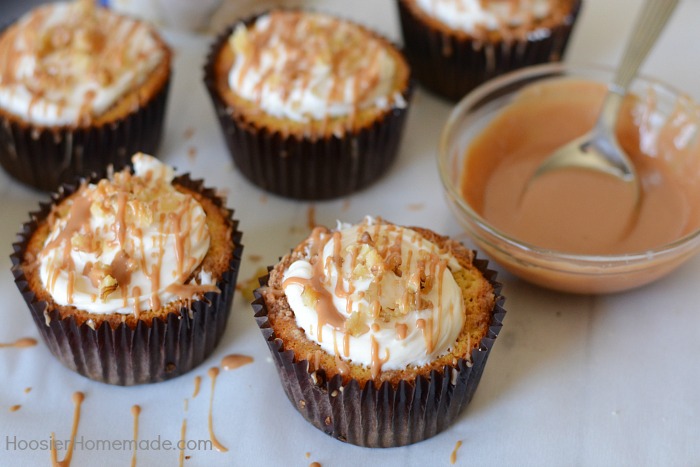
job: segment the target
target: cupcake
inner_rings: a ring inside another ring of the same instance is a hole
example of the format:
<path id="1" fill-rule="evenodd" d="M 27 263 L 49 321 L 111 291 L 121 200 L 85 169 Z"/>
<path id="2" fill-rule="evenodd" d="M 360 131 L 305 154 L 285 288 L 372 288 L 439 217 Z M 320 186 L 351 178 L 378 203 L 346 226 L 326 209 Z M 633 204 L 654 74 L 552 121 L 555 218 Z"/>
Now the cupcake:
<path id="1" fill-rule="evenodd" d="M 317 226 L 308 238 L 280 260 L 261 281 L 253 306 L 256 318 L 271 351 L 287 396 L 299 412 L 318 429 L 340 440 L 366 447 L 393 447 L 417 442 L 433 436 L 450 425 L 469 402 L 476 389 L 505 312 L 501 307 L 500 287 L 485 261 L 475 260 L 473 253 L 457 242 L 427 229 L 402 227 L 377 219 L 367 218 L 358 225 L 340 225 L 336 231 Z"/>
<path id="2" fill-rule="evenodd" d="M 100 173 L 110 164 L 118 170 L 128 164 L 130 155 L 140 151 L 152 153 L 157 150 L 160 140 L 170 79 L 171 52 L 153 28 L 142 22 L 125 17 L 98 6 L 91 0 L 51 3 L 34 9 L 0 33 L 0 163 L 11 176 L 23 183 L 42 190 L 56 190 L 61 184 L 95 172 Z"/>
<path id="3" fill-rule="evenodd" d="M 67 367 L 89 378 L 110 384 L 131 385 L 161 381 L 183 374 L 202 362 L 213 350 L 224 332 L 233 296 L 242 252 L 241 235 L 223 199 L 186 175 L 175 178 L 172 169 L 150 156 L 136 154 L 133 158 L 134 173 L 128 168 L 99 180 L 84 180 L 78 185 L 66 185 L 25 224 L 11 256 L 15 280 L 49 349 Z"/>
<path id="4" fill-rule="evenodd" d="M 356 24 L 319 13 L 287 10 L 275 10 L 236 24 L 223 33 L 213 45 L 205 67 L 205 80 L 233 160 L 244 176 L 263 189 L 285 197 L 314 200 L 333 198 L 349 194 L 369 184 L 386 172 L 396 157 L 411 92 L 410 70 L 400 51 L 384 38 Z"/>
<path id="5" fill-rule="evenodd" d="M 481 83 L 506 72 L 529 65 L 561 60 L 581 5 L 581 0 L 397 0 L 406 54 L 418 81 L 429 90 L 450 100 L 457 100 Z"/>

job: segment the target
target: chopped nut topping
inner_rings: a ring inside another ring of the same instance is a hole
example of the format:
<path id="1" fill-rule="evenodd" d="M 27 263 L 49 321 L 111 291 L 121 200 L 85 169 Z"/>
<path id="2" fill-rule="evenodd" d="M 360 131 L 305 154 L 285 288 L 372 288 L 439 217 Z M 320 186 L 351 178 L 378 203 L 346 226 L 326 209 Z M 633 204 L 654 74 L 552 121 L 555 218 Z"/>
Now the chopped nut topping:
<path id="1" fill-rule="evenodd" d="M 99 284 L 100 298 L 104 302 L 108 296 L 115 291 L 116 291 L 119 286 L 118 282 L 110 275 L 106 275 Z"/>

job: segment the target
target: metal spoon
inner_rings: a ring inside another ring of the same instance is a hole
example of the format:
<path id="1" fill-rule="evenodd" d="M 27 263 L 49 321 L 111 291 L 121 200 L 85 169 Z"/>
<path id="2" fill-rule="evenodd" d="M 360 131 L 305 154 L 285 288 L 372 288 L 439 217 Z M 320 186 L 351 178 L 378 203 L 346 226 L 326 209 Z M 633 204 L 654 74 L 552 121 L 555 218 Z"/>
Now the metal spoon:
<path id="1" fill-rule="evenodd" d="M 640 195 L 640 184 L 635 168 L 617 141 L 614 130 L 621 102 L 637 72 L 677 4 L 679 0 L 646 0 L 639 15 L 614 78 L 608 89 L 601 112 L 593 129 L 582 136 L 561 147 L 540 164 L 527 184 L 526 190 L 535 179 L 552 170 L 571 167 L 577 167 L 605 173 L 616 177 L 629 184 L 635 191 L 635 195 L 638 199 Z"/>

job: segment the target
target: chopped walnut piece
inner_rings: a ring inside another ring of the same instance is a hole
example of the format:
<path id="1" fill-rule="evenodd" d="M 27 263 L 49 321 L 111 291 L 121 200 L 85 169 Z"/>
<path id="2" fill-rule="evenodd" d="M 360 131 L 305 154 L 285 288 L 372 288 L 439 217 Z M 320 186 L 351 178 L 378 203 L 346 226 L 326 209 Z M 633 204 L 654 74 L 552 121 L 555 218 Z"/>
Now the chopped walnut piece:
<path id="1" fill-rule="evenodd" d="M 353 312 L 350 316 L 345 322 L 344 325 L 346 332 L 347 332 L 354 337 L 360 336 L 368 332 L 370 328 L 366 323 L 365 318 L 362 313 L 358 312 Z"/>
<path id="2" fill-rule="evenodd" d="M 119 286 L 119 285 L 116 279 L 110 275 L 106 275 L 100 283 L 99 287 L 100 299 L 103 301 L 105 301 L 109 295 L 115 291 Z"/>

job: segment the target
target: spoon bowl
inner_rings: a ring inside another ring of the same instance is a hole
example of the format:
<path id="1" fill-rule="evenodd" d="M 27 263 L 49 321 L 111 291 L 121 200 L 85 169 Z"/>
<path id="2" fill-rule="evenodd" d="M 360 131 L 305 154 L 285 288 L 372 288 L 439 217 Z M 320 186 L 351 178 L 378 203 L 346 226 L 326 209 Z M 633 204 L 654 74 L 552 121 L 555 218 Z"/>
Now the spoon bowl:
<path id="1" fill-rule="evenodd" d="M 617 70 L 596 123 L 592 130 L 558 149 L 539 165 L 525 187 L 526 192 L 536 179 L 551 171 L 566 168 L 578 168 L 597 171 L 617 178 L 630 187 L 637 199 L 641 194 L 640 185 L 634 165 L 619 144 L 614 131 L 621 102 L 648 53 L 666 24 L 679 0 L 647 0 L 643 5 L 628 41 L 622 60 Z"/>

